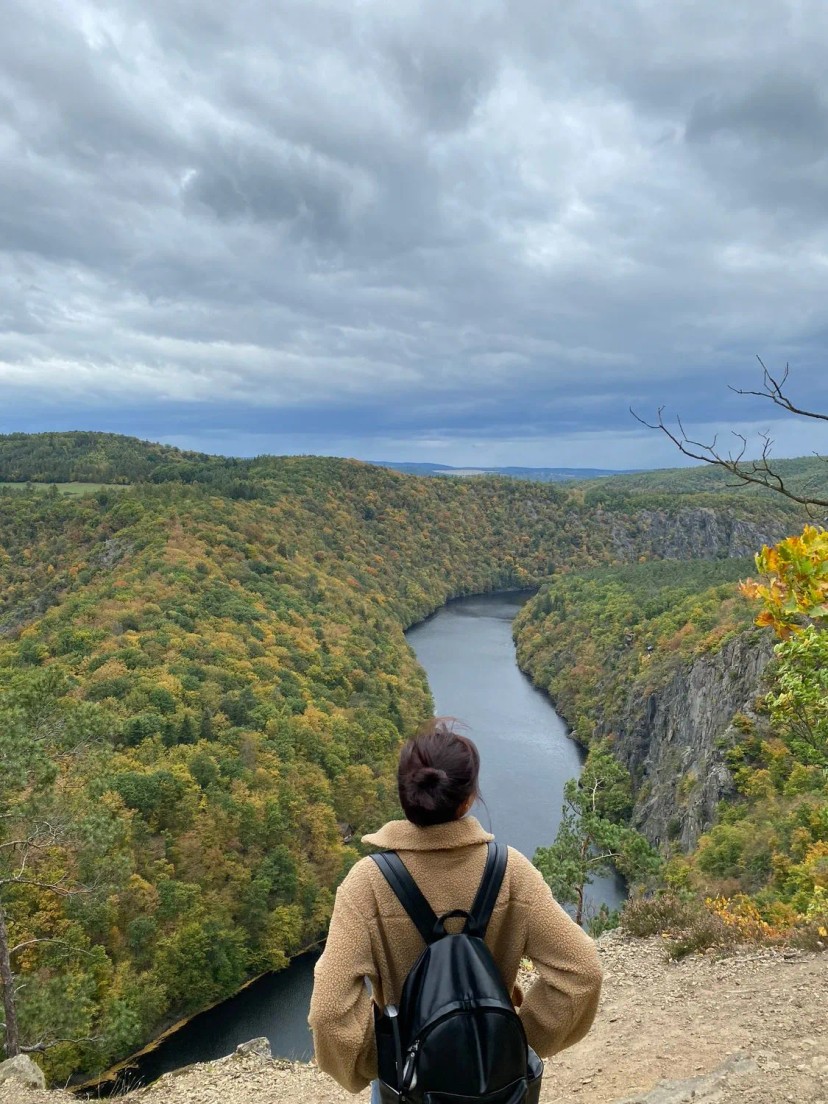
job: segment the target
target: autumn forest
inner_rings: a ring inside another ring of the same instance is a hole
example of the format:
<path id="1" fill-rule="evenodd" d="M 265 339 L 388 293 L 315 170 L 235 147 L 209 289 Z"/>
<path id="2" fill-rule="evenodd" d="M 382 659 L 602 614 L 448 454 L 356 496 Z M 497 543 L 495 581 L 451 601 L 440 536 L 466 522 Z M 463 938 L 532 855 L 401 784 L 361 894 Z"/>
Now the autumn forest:
<path id="1" fill-rule="evenodd" d="M 636 679 L 659 680 L 672 665 L 750 629 L 768 595 L 739 593 L 737 581 L 755 573 L 753 554 L 803 530 L 802 510 L 774 496 L 606 484 L 538 484 L 502 479 L 417 478 L 350 460 L 293 457 L 228 460 L 101 433 L 0 437 L 0 968 L 7 1045 L 37 1051 L 51 1081 L 98 1072 L 141 1046 L 164 1026 L 237 990 L 251 976 L 278 968 L 324 934 L 337 884 L 361 854 L 359 835 L 395 813 L 394 770 L 398 746 L 431 712 L 430 692 L 403 632 L 453 596 L 540 586 L 517 625 L 519 656 L 587 746 L 597 720 Z M 824 650 L 812 599 L 805 636 L 771 609 L 764 621 L 789 640 L 761 717 L 741 720 L 744 740 L 727 749 L 741 796 L 691 857 L 666 854 L 670 892 L 750 893 L 760 921 L 779 924 L 816 911 L 828 888 L 828 796 L 824 705 L 806 676 Z M 805 728 L 785 705 L 792 694 L 807 697 Z M 618 677 L 610 686 L 601 674 L 611 658 Z M 808 545 L 797 562 L 823 563 Z"/>

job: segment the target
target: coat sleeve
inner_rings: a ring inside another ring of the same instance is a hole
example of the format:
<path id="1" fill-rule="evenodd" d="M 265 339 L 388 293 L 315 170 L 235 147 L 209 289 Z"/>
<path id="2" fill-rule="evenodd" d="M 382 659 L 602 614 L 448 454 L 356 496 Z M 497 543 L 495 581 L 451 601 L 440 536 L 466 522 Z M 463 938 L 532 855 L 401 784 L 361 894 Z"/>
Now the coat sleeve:
<path id="1" fill-rule="evenodd" d="M 356 1094 L 378 1075 L 371 990 L 377 990 L 378 978 L 371 949 L 370 928 L 373 918 L 356 907 L 353 897 L 353 884 L 358 872 L 356 867 L 338 889 L 324 953 L 316 963 L 309 1018 L 317 1065 L 347 1090 Z"/>
<path id="2" fill-rule="evenodd" d="M 524 953 L 533 963 L 539 976 L 526 995 L 519 1012 L 530 1045 L 540 1057 L 548 1057 L 576 1043 L 587 1033 L 596 1015 L 602 980 L 602 971 L 594 943 L 557 903 L 539 872 L 527 862 L 521 875 L 529 905 L 529 918 Z"/>

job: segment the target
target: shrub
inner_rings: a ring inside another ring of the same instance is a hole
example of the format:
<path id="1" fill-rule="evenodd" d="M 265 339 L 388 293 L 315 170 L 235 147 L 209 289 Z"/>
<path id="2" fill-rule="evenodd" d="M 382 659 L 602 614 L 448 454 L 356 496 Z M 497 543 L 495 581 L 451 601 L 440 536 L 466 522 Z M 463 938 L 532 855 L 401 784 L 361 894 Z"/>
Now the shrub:
<path id="1" fill-rule="evenodd" d="M 588 921 L 587 928 L 589 933 L 592 938 L 597 938 L 606 931 L 614 930 L 618 928 L 620 923 L 620 910 L 610 910 L 606 904 L 602 904 L 597 914 Z"/>
<path id="2" fill-rule="evenodd" d="M 638 937 L 645 937 L 670 933 L 686 928 L 698 920 L 701 913 L 706 911 L 702 902 L 695 898 L 690 898 L 671 892 L 665 892 L 652 897 L 631 898 L 626 902 L 620 915 L 620 926 L 625 933 Z"/>
<path id="3" fill-rule="evenodd" d="M 823 952 L 828 950 L 828 915 L 820 920 L 809 921 L 795 929 L 790 940 L 791 945 L 801 950 L 813 952 Z"/>
<path id="4" fill-rule="evenodd" d="M 700 899 L 667 892 L 651 898 L 642 898 L 628 901 L 621 914 L 621 927 L 626 933 L 640 937 L 661 935 L 669 938 L 666 945 L 669 957 L 679 959 L 693 953 L 699 953 L 715 948 L 731 947 L 740 940 L 738 931 L 729 927 L 721 915 L 712 911 Z"/>
<path id="5" fill-rule="evenodd" d="M 733 947 L 739 940 L 738 932 L 728 927 L 720 916 L 707 910 L 703 906 L 693 915 L 689 925 L 668 943 L 668 956 L 677 960 L 693 953 L 700 953 L 715 948 Z"/>
<path id="6" fill-rule="evenodd" d="M 667 950 L 671 958 L 678 959 L 690 954 L 716 949 L 729 950 L 740 944 L 777 945 L 783 943 L 812 946 L 821 942 L 828 946 L 828 931 L 822 918 L 800 927 L 793 927 L 791 911 L 772 905 L 764 914 L 754 900 L 743 894 L 702 899 L 670 892 L 664 892 L 655 897 L 634 899 L 627 902 L 621 914 L 621 928 L 629 934 L 641 937 L 660 935 L 668 937 Z"/>

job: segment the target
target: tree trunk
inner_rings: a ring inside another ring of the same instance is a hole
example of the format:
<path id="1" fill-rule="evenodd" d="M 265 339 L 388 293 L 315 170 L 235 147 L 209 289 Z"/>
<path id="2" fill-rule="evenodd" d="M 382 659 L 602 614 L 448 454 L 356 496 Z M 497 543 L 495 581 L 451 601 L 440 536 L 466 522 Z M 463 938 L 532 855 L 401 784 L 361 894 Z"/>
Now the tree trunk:
<path id="1" fill-rule="evenodd" d="M 0 903 L 0 986 L 2 990 L 5 1019 L 5 1046 L 6 1058 L 13 1058 L 20 1053 L 19 1033 L 15 1000 L 14 983 L 15 979 L 12 970 L 9 952 L 10 948 L 5 913 Z"/>
<path id="2" fill-rule="evenodd" d="M 580 867 L 581 875 L 579 884 L 576 886 L 577 898 L 577 905 L 575 921 L 579 926 L 582 926 L 585 887 L 588 882 L 588 855 L 592 840 L 588 833 L 585 833 L 581 841 L 580 854 Z"/>

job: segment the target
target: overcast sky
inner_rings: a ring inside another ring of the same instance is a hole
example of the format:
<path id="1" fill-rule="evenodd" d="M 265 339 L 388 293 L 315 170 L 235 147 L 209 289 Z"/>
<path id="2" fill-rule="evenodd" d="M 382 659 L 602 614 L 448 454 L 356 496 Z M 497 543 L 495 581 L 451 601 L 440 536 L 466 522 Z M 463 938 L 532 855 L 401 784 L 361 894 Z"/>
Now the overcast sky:
<path id="1" fill-rule="evenodd" d="M 790 360 L 792 397 L 828 410 L 828 5 L 822 0 L 334 0 L 107 0 L 4 0 L 0 50 L 0 431 L 97 427 L 227 454 L 306 452 L 453 463 L 634 467 L 675 465 L 679 454 L 631 419 L 629 405 L 651 417 L 662 403 L 701 436 L 729 427 L 772 431 L 778 456 L 828 449 L 820 423 L 774 417 L 774 408 L 727 391 L 761 384 L 756 353 L 775 371 Z"/>

